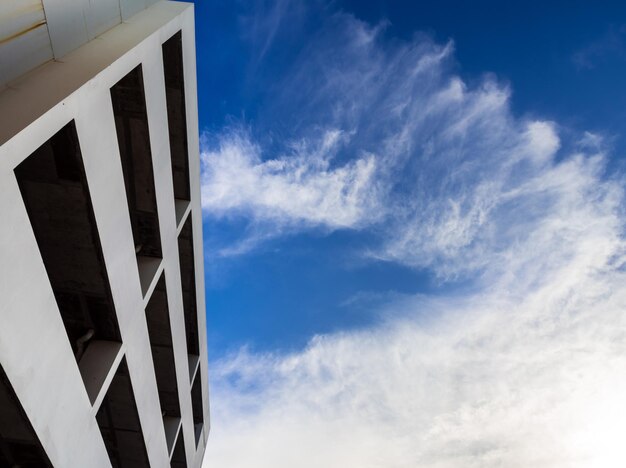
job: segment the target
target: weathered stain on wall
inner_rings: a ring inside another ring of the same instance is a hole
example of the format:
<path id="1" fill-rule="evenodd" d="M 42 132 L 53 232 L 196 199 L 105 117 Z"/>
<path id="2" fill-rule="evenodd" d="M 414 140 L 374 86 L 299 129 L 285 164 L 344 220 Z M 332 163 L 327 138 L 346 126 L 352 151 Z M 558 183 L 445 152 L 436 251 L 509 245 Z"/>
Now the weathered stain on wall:
<path id="1" fill-rule="evenodd" d="M 149 6 L 158 0 L 0 0 L 0 90 L 24 73 L 50 60 L 60 58 Z"/>
<path id="2" fill-rule="evenodd" d="M 0 86 L 31 69 L 53 58 L 53 54 L 42 0 L 3 0 L 0 4 Z"/>
<path id="3" fill-rule="evenodd" d="M 4 0 L 0 5 L 0 44 L 4 44 L 41 26 L 45 25 L 46 21 L 42 1 L 40 0 Z"/>

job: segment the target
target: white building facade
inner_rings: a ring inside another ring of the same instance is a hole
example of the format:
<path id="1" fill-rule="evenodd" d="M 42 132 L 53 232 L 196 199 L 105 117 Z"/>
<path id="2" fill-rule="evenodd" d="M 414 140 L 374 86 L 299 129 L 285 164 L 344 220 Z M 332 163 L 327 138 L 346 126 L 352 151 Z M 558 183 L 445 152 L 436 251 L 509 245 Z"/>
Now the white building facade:
<path id="1" fill-rule="evenodd" d="M 201 467 L 210 427 L 200 188 L 193 5 L 179 2 L 140 0 L 8 0 L 0 6 L 0 467 Z"/>

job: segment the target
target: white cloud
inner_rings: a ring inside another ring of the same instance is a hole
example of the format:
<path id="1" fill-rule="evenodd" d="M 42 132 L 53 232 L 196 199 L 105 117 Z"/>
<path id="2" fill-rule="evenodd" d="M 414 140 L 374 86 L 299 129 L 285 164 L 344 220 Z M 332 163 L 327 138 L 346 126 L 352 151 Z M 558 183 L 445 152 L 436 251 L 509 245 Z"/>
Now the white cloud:
<path id="1" fill-rule="evenodd" d="M 243 238 L 219 251 L 224 255 L 247 252 L 269 238 L 308 229 L 365 229 L 375 225 L 380 241 L 365 253 L 372 257 L 435 270 L 441 277 L 454 277 L 484 266 L 500 254 L 498 246 L 512 240 L 502 238 L 508 228 L 497 221 L 504 204 L 524 206 L 543 194 L 528 192 L 529 180 L 542 177 L 553 168 L 552 160 L 561 146 L 555 123 L 542 121 L 520 121 L 509 113 L 509 90 L 488 76 L 479 86 L 469 87 L 449 70 L 454 44 L 437 45 L 424 37 L 390 47 L 382 38 L 384 25 L 371 27 L 347 15 L 336 15 L 326 31 L 312 41 L 271 100 L 277 102 L 277 112 L 294 120 L 294 134 L 282 151 L 260 145 L 244 129 L 227 129 L 202 148 L 202 191 L 204 212 L 215 217 L 236 216 L 249 222 Z M 553 193 L 548 193 L 537 203 L 549 205 Z M 534 217 L 532 206 L 517 217 Z"/>
<path id="2" fill-rule="evenodd" d="M 571 197 L 560 202 L 559 208 L 543 218 L 523 245 L 512 244 L 502 252 L 510 266 L 504 275 L 469 295 L 437 299 L 425 297 L 396 299 L 387 304 L 393 318 L 368 330 L 315 337 L 305 350 L 286 355 L 256 354 L 244 351 L 216 363 L 212 369 L 213 426 L 206 466 L 262 467 L 460 467 L 617 468 L 626 465 L 626 448 L 619 438 L 626 430 L 626 373 L 626 275 L 623 270 L 624 250 L 615 186 L 600 181 L 596 174 L 574 162 L 538 185 L 566 186 Z M 596 197 L 586 198 L 588 186 L 595 186 Z M 396 310 L 413 311 L 399 318 Z"/>
<path id="3" fill-rule="evenodd" d="M 443 300 L 413 299 L 410 304 L 389 304 L 390 309 L 412 307 L 416 314 L 365 331 L 316 337 L 306 350 L 288 355 L 255 355 L 245 351 L 212 367 L 213 426 L 206 466 L 253 467 L 451 467 L 586 467 L 619 468 L 626 464 L 626 449 L 619 438 L 626 429 L 626 405 L 624 401 L 626 353 L 625 275 L 606 264 L 614 251 L 591 245 L 570 260 L 561 262 L 549 278 L 534 275 L 531 287 L 511 293 L 503 289 L 461 298 Z"/>
<path id="4" fill-rule="evenodd" d="M 246 350 L 212 363 L 212 430 L 205 466 L 252 467 L 407 467 L 436 468 L 461 467 L 616 468 L 626 466 L 626 449 L 620 438 L 626 431 L 626 308 L 623 182 L 604 178 L 606 160 L 601 137 L 586 133 L 577 139 L 580 152 L 564 153 L 557 123 L 516 118 L 509 110 L 509 90 L 488 77 L 475 87 L 467 85 L 449 69 L 453 45 L 438 46 L 420 37 L 408 43 L 385 43 L 379 30 L 342 15 L 306 51 L 294 72 L 311 105 L 295 100 L 305 120 L 326 118 L 324 128 L 340 129 L 337 138 L 311 137 L 291 155 L 262 160 L 261 149 L 245 139 L 223 139 L 219 148 L 205 154 L 204 209 L 221 217 L 234 212 L 282 226 L 371 229 L 381 235 L 367 255 L 429 270 L 442 278 L 475 277 L 471 292 L 449 297 L 391 297 L 381 312 L 391 318 L 367 329 L 315 337 L 306 349 L 288 354 L 258 354 Z"/>
<path id="5" fill-rule="evenodd" d="M 347 137 L 337 130 L 326 130 L 313 145 L 304 140 L 291 145 L 291 154 L 263 160 L 260 147 L 254 144 L 244 130 L 233 130 L 220 136 L 215 147 L 202 152 L 202 203 L 204 212 L 216 217 L 239 215 L 247 216 L 266 228 L 265 234 L 298 227 L 351 228 L 370 222 L 375 217 L 377 200 L 373 178 L 376 168 L 375 158 L 367 155 L 340 165 L 333 163 L 333 158 L 341 143 Z"/>

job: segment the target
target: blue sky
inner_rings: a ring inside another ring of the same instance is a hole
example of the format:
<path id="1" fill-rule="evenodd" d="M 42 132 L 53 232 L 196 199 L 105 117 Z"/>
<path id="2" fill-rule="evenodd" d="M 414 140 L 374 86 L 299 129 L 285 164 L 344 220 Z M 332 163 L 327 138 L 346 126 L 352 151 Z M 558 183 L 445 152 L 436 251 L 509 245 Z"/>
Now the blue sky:
<path id="1" fill-rule="evenodd" d="M 624 149 L 623 129 L 626 118 L 626 93 L 620 92 L 626 72 L 626 28 L 618 19 L 625 18 L 626 8 L 617 1 L 613 8 L 593 8 L 586 2 L 573 2 L 565 15 L 561 5 L 545 6 L 542 1 L 523 8 L 498 8 L 498 2 L 484 2 L 481 15 L 465 2 L 449 2 L 433 7 L 416 6 L 411 2 L 324 2 L 307 8 L 288 2 L 217 2 L 197 4 L 197 33 L 200 128 L 214 138 L 226 127 L 243 126 L 261 140 L 270 140 L 277 146 L 303 132 L 289 128 L 293 119 L 304 119 L 297 110 L 274 102 L 281 94 L 280 83 L 293 74 L 293 63 L 333 14 L 342 11 L 373 25 L 385 25 L 384 38 L 388 42 L 408 40 L 421 33 L 440 44 L 454 40 L 454 54 L 450 68 L 469 84 L 479 82 L 488 74 L 511 89 L 511 110 L 518 116 L 553 120 L 567 130 L 585 130 L 603 133 L 620 154 Z M 431 287 L 428 274 L 393 264 L 356 261 L 348 250 L 370 233 L 339 232 L 323 233 L 313 229 L 273 241 L 246 256 L 216 263 L 207 284 L 212 355 L 247 342 L 263 348 L 302 346 L 312 334 L 369 322 L 370 318 L 364 309 L 353 313 L 340 305 L 361 291 L 415 293 Z M 209 240 L 224 245 L 239 237 L 245 218 L 219 223 L 209 219 L 206 225 Z M 318 114 L 324 109 L 314 109 L 309 125 L 324 125 Z M 272 158 L 271 152 L 262 157 Z"/>
<path id="2" fill-rule="evenodd" d="M 457 466 L 620 467 L 626 463 L 626 452 L 614 435 L 626 430 L 625 379 L 618 370 L 626 364 L 624 269 L 624 186 L 626 39 L 626 5 L 591 6 L 588 2 L 505 4 L 498 2 L 444 2 L 423 6 L 411 2 L 311 1 L 278 0 L 251 2 L 200 2 L 196 4 L 198 74 L 212 426 L 205 466 L 453 467 Z"/>

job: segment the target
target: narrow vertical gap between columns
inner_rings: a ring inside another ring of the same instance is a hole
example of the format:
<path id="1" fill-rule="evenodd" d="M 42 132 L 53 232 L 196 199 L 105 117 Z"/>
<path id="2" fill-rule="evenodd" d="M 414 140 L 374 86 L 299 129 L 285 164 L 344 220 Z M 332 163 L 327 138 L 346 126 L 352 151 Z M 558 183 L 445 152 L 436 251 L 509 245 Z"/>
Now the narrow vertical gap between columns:
<path id="1" fill-rule="evenodd" d="M 184 439 L 182 430 L 181 430 L 172 454 L 171 461 L 171 468 L 187 468 L 187 464 L 184 445 Z"/>
<path id="2" fill-rule="evenodd" d="M 183 61 L 182 40 L 182 34 L 180 30 L 162 45 L 168 124 L 174 195 L 175 199 L 182 201 L 190 201 L 190 183 L 186 116 Z"/>
<path id="3" fill-rule="evenodd" d="M 181 415 L 172 337 L 167 295 L 165 274 L 162 273 L 146 307 L 145 312 L 153 362 L 162 417 L 168 445 L 168 454 L 172 453 L 173 448 L 180 425 L 180 419 Z"/>
<path id="4" fill-rule="evenodd" d="M 127 200 L 142 291 L 145 297 L 158 272 L 162 257 L 162 253 L 156 197 L 146 103 L 143 82 L 142 68 L 140 64 L 111 88 L 111 95 Z"/>
<path id="5" fill-rule="evenodd" d="M 192 407 L 196 449 L 197 447 L 202 433 L 204 421 L 203 416 L 203 406 L 201 384 L 201 379 L 198 377 L 196 377 L 193 382 L 191 391 Z"/>
<path id="6" fill-rule="evenodd" d="M 96 418 L 113 468 L 150 468 L 144 439 L 138 415 L 135 398 L 125 357 L 118 368 L 101 405 L 97 413 Z"/>
<path id="7" fill-rule="evenodd" d="M 199 342 L 197 308 L 195 267 L 194 260 L 194 251 L 192 225 L 192 217 L 190 212 L 178 237 L 179 261 L 183 299 L 183 303 L 188 359 L 190 363 L 190 371 L 192 362 L 196 362 L 199 355 Z M 190 372 L 190 381 L 193 376 Z"/>

